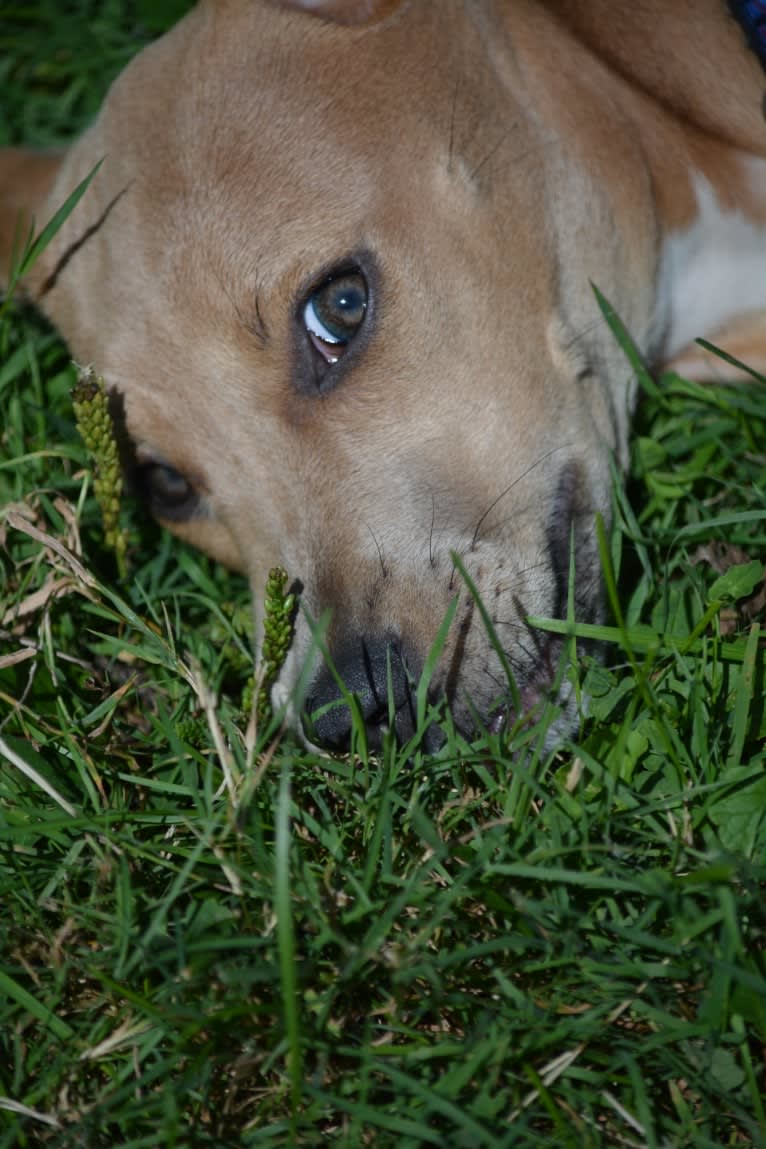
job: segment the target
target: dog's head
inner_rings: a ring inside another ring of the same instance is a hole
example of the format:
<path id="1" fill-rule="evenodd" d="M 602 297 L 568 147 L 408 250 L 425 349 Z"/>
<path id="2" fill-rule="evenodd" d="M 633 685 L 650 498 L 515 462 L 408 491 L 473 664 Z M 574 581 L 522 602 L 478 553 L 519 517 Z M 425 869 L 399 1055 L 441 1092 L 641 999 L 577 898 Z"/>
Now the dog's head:
<path id="1" fill-rule="evenodd" d="M 566 607 L 573 540 L 578 615 L 597 612 L 599 573 L 593 540 L 593 512 L 609 508 L 609 453 L 625 451 L 629 375 L 596 309 L 589 281 L 599 283 L 641 338 L 650 331 L 649 303 L 635 285 L 651 278 L 652 243 L 646 179 L 616 129 L 605 127 L 597 82 L 586 83 L 571 50 L 556 55 L 556 28 L 545 26 L 546 52 L 532 50 L 542 15 L 520 3 L 499 23 L 493 8 L 444 0 L 268 3 L 263 0 L 205 0 L 167 36 L 141 53 L 114 84 L 97 122 L 61 160 L 15 153 L 0 160 L 1 241 L 8 254 L 12 207 L 27 206 L 43 221 L 100 160 L 92 185 L 30 276 L 28 289 L 60 328 L 78 361 L 93 364 L 121 400 L 133 448 L 135 480 L 157 519 L 215 556 L 247 571 L 260 598 L 268 569 L 278 562 L 302 585 L 302 603 L 310 616 L 333 612 L 326 639 L 339 673 L 358 695 L 372 731 L 387 719 L 389 683 L 401 735 L 410 728 L 411 689 L 453 598 L 458 604 L 433 679 L 463 728 L 501 713 L 508 686 L 485 625 L 452 556 L 457 555 L 482 598 L 527 705 L 552 681 L 555 649 L 524 622 L 528 615 L 560 616 Z M 312 641 L 302 615 L 281 688 L 294 682 Z M 349 716 L 341 707 L 318 721 L 318 738 L 342 746 Z M 312 707 L 336 697 L 334 678 L 320 668 L 309 692 Z"/>

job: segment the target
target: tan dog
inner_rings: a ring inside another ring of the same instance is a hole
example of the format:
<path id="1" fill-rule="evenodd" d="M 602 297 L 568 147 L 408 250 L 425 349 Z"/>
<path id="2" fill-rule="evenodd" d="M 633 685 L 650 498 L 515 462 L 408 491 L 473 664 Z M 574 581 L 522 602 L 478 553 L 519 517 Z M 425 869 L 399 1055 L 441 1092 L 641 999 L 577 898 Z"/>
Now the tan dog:
<path id="1" fill-rule="evenodd" d="M 412 685 L 454 595 L 460 600 L 433 682 L 466 730 L 474 713 L 499 726 L 509 693 L 499 662 L 450 554 L 457 551 L 482 595 L 528 706 L 553 680 L 557 649 L 525 626 L 526 615 L 561 615 L 567 598 L 571 530 L 576 541 L 576 602 L 581 619 L 598 615 L 600 578 L 593 540 L 593 512 L 608 514 L 610 455 L 624 461 L 634 387 L 630 371 L 597 310 L 591 282 L 612 302 L 651 364 L 681 355 L 698 335 L 723 338 L 729 350 L 763 366 L 766 298 L 766 130 L 760 109 L 765 76 L 722 0 L 469 0 L 203 0 L 169 35 L 140 54 L 113 86 L 96 124 L 61 158 L 10 151 L 0 154 L 0 255 L 6 268 L 19 211 L 43 223 L 100 159 L 104 161 L 88 192 L 31 275 L 26 288 L 63 332 L 77 360 L 93 364 L 120 397 L 135 450 L 137 483 L 158 519 L 215 556 L 247 571 L 259 597 L 269 568 L 279 561 L 299 581 L 308 613 L 333 612 L 327 641 L 347 685 L 358 694 L 373 741 L 388 717 L 388 672 L 400 738 L 412 728 Z M 335 747 L 348 741 L 348 710 L 337 706 L 317 722 L 316 737 Z M 279 690 L 291 689 L 311 642 L 302 618 Z M 319 668 L 310 693 L 312 707 L 338 697 L 333 677 Z M 705 373 L 698 355 L 684 365 Z"/>

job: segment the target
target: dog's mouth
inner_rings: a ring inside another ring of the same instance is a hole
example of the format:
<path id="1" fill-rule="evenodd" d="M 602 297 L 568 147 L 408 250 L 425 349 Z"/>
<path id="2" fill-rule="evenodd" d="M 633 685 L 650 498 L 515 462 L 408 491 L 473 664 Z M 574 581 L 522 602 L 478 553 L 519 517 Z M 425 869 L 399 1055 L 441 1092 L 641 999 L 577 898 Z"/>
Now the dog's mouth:
<path id="1" fill-rule="evenodd" d="M 391 736 L 400 747 L 407 744 L 421 731 L 420 744 L 429 754 L 437 751 L 445 741 L 444 729 L 436 717 L 448 706 L 455 730 L 469 742 L 486 733 L 500 735 L 534 723 L 547 701 L 555 703 L 562 717 L 553 723 L 556 729 L 570 728 L 573 719 L 571 693 L 562 674 L 562 640 L 546 635 L 539 647 L 539 655 L 534 664 L 516 675 L 505 691 L 495 694 L 482 710 L 469 698 L 449 698 L 442 685 L 421 682 L 415 659 L 407 656 L 399 641 L 384 637 L 378 640 L 366 638 L 346 645 L 332 666 L 324 665 L 314 679 L 302 713 L 302 730 L 308 741 L 340 754 L 358 744 L 361 731 L 368 750 L 378 751 Z"/>
<path id="2" fill-rule="evenodd" d="M 571 693 L 563 676 L 566 669 L 563 660 L 563 643 L 549 634 L 539 646 L 539 659 L 529 674 L 514 682 L 506 697 L 491 710 L 486 725 L 487 732 L 496 735 L 511 731 L 519 724 L 526 726 L 533 725 L 546 703 L 550 702 L 557 706 L 568 725 L 571 717 Z"/>
<path id="3" fill-rule="evenodd" d="M 454 582 L 449 584 L 456 611 L 437 659 L 424 644 L 395 627 L 343 633 L 329 644 L 332 662 L 318 669 L 303 705 L 302 723 L 307 739 L 332 751 L 347 752 L 361 733 L 369 749 L 377 750 L 392 736 L 401 746 L 419 737 L 430 751 L 440 747 L 448 724 L 469 741 L 486 734 L 514 736 L 544 716 L 546 746 L 558 735 L 571 732 L 578 720 L 577 700 L 566 665 L 567 642 L 560 635 L 529 625 L 530 615 L 592 621 L 600 614 L 600 575 L 589 509 L 583 496 L 584 484 L 575 466 L 560 471 L 545 530 L 536 536 L 539 548 L 531 559 L 516 555 L 510 562 L 505 546 L 491 540 L 465 564 L 466 588 L 457 601 Z M 403 581 L 395 600 L 412 601 L 411 586 Z M 438 629 L 441 619 L 433 617 L 420 630 Z M 403 573 L 401 578 L 416 582 L 415 575 Z M 449 724 L 438 719 L 449 710 Z M 423 679 L 423 665 L 432 671 Z"/>

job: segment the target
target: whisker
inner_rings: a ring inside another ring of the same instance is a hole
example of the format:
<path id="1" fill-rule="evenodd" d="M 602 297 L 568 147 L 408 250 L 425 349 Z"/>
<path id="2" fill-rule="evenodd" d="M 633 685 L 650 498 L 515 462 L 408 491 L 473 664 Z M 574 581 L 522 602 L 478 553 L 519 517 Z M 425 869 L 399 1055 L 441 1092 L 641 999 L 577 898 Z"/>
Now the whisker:
<path id="1" fill-rule="evenodd" d="M 492 510 L 521 482 L 533 471 L 555 454 L 563 450 L 568 450 L 572 444 L 567 442 L 556 446 L 541 455 L 510 483 L 488 506 L 477 521 L 473 534 L 470 550 L 475 549 L 481 527 Z"/>
<path id="2" fill-rule="evenodd" d="M 374 542 L 378 555 L 382 576 L 384 579 L 388 578 L 389 572 L 384 559 L 382 550 L 375 534 L 372 528 L 369 524 L 365 524 Z"/>
<path id="3" fill-rule="evenodd" d="M 436 566 L 433 554 L 433 538 L 435 522 L 435 497 L 431 491 L 432 513 L 429 534 L 429 563 L 432 569 Z"/>
<path id="4" fill-rule="evenodd" d="M 449 134 L 448 159 L 448 171 L 451 171 L 454 157 L 456 118 L 457 103 L 459 80 L 459 75 L 454 83 L 452 99 Z"/>

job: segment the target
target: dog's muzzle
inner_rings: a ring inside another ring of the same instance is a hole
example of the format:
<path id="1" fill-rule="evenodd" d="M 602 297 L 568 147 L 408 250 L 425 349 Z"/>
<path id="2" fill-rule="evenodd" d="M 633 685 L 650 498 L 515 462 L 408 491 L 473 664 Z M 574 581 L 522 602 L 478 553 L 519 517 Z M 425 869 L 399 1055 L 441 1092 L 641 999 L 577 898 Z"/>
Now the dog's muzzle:
<path id="1" fill-rule="evenodd" d="M 355 718 L 346 699 L 349 694 L 353 696 L 366 731 L 367 744 L 370 749 L 380 749 L 385 731 L 391 730 L 398 744 L 402 745 L 412 737 L 416 727 L 416 690 L 419 671 L 405 655 L 399 642 L 390 636 L 358 636 L 345 642 L 332 659 L 332 667 L 323 664 L 313 682 L 305 703 L 303 719 L 304 730 L 311 740 L 331 751 L 344 752 L 350 749 Z M 433 752 L 443 739 L 437 728 L 429 728 L 425 736 L 424 748 Z"/>

